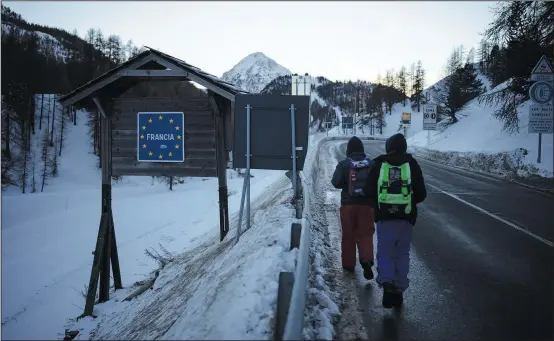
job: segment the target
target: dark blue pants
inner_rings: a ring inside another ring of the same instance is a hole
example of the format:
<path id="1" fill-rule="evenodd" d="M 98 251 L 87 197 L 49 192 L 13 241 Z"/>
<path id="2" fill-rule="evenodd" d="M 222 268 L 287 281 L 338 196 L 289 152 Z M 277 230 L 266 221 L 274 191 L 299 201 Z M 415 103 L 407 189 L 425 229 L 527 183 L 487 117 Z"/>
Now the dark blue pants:
<path id="1" fill-rule="evenodd" d="M 412 238 L 412 230 L 413 226 L 406 220 L 386 220 L 377 223 L 377 270 L 378 274 L 376 280 L 380 287 L 385 282 L 393 282 L 399 291 L 405 291 L 409 285 L 409 280 L 407 276 L 409 271 L 409 255 Z"/>

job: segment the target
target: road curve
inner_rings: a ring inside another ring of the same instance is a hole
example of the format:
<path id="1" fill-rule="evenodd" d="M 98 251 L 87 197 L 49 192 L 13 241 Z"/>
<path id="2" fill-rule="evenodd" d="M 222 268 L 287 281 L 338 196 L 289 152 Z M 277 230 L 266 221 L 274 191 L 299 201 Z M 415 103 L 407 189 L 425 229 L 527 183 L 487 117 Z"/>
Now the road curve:
<path id="1" fill-rule="evenodd" d="M 554 226 L 551 211 L 554 206 L 554 196 L 499 179 L 469 172 L 419 159 L 427 186 L 428 196 L 425 202 L 419 205 L 419 216 L 414 230 L 410 274 L 411 286 L 405 293 L 405 305 L 401 312 L 381 308 L 381 292 L 374 281 L 365 281 L 359 268 L 354 276 L 345 275 L 340 268 L 340 225 L 338 221 L 338 192 L 327 186 L 319 190 L 327 202 L 322 208 L 326 217 L 327 243 L 327 281 L 335 294 L 342 315 L 334 321 L 335 339 L 404 340 L 439 339 L 463 339 L 544 340 L 553 338 L 554 268 Z M 328 177 L 338 158 L 344 158 L 346 142 L 330 142 L 323 145 L 329 152 L 321 154 L 321 158 L 330 157 L 334 160 L 319 160 L 321 168 L 331 168 L 320 172 L 319 176 Z M 367 155 L 374 158 L 384 151 L 384 142 L 364 141 Z M 331 179 L 319 179 L 318 183 L 322 186 Z"/>

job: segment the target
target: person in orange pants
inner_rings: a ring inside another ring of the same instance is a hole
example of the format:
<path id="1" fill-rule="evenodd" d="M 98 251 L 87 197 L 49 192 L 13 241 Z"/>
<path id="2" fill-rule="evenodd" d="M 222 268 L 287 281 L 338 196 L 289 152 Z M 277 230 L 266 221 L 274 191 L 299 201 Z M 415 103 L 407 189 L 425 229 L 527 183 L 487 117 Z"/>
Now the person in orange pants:
<path id="1" fill-rule="evenodd" d="M 342 232 L 341 253 L 342 266 L 345 270 L 353 272 L 356 264 L 356 247 L 358 250 L 359 260 L 364 272 L 364 277 L 369 280 L 373 278 L 373 273 L 371 269 L 374 264 L 373 247 L 373 236 L 375 232 L 373 207 L 372 202 L 363 192 L 363 187 L 374 161 L 366 157 L 362 141 L 354 135 L 347 143 L 346 158 L 338 163 L 334 172 L 331 182 L 335 188 L 341 189 L 341 200 L 340 215 Z"/>

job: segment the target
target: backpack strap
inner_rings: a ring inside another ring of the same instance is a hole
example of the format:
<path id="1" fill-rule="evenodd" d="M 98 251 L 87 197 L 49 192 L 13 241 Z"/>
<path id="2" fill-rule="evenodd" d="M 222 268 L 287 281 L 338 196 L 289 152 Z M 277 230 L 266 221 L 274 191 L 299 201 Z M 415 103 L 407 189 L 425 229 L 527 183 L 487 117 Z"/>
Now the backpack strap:
<path id="1" fill-rule="evenodd" d="M 401 165 L 401 175 L 402 185 L 401 192 L 404 196 L 405 197 L 411 196 L 411 171 L 409 165 L 407 162 Z M 412 202 L 411 197 L 405 209 L 405 213 L 408 214 L 411 212 L 412 206 Z"/>
<path id="2" fill-rule="evenodd" d="M 386 198 L 388 194 L 389 180 L 389 174 L 390 166 L 387 162 L 383 162 L 381 166 L 380 171 L 378 182 L 378 199 L 382 198 Z M 381 200 L 378 200 L 378 206 L 380 209 L 380 204 Z"/>

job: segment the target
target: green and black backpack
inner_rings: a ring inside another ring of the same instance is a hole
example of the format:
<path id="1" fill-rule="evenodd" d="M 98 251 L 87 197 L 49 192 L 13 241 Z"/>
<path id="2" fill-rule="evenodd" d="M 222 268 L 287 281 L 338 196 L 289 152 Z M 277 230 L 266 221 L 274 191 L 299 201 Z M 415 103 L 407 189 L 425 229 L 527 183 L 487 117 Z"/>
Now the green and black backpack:
<path id="1" fill-rule="evenodd" d="M 377 189 L 378 203 L 379 210 L 389 216 L 401 219 L 406 217 L 411 213 L 412 207 L 412 196 L 411 175 L 409 163 L 407 162 L 399 166 L 394 166 L 384 161 L 381 166 Z"/>

